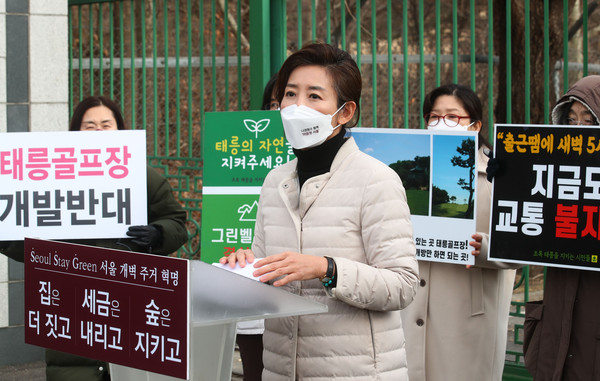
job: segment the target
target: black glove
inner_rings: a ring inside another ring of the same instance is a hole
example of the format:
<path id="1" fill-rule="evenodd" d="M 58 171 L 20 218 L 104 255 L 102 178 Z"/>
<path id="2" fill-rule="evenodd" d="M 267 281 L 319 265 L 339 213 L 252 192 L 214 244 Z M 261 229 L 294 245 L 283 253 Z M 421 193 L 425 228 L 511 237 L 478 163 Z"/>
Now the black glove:
<path id="1" fill-rule="evenodd" d="M 132 238 L 132 242 L 144 248 L 155 247 L 162 241 L 162 234 L 160 229 L 155 226 L 151 225 L 139 225 L 135 226 L 130 226 L 126 234 Z"/>
<path id="2" fill-rule="evenodd" d="M 496 158 L 494 158 L 491 150 L 484 150 L 485 155 L 489 157 L 489 158 L 486 169 L 487 177 L 487 179 L 490 183 L 494 177 L 500 174 L 502 169 L 500 160 Z"/>

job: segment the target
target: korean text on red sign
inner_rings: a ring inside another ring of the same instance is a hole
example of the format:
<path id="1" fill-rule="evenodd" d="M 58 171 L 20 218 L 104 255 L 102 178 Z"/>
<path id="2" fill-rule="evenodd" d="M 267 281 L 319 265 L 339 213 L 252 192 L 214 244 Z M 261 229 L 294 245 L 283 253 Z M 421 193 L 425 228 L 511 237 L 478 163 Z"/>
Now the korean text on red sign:
<path id="1" fill-rule="evenodd" d="M 182 259 L 121 251 L 88 246 L 26 238 L 25 246 L 25 342 L 31 344 L 139 369 L 181 378 L 188 378 L 189 328 L 188 284 L 189 274 L 189 261 Z"/>

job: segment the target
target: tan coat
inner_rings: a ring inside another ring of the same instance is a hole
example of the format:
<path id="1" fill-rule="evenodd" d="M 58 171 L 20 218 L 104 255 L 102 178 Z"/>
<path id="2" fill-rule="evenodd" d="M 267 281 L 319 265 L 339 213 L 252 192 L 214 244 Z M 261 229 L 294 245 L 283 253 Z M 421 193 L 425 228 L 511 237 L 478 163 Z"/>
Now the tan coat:
<path id="1" fill-rule="evenodd" d="M 287 250 L 318 256 L 328 255 L 334 258 L 337 268 L 337 287 L 328 293 L 317 279 L 293 283 L 285 287 L 289 291 L 327 305 L 329 313 L 265 320 L 263 361 L 264 365 L 263 380 L 377 380 L 406 381 L 407 377 L 404 337 L 399 310 L 412 302 L 418 278 L 410 215 L 403 186 L 396 173 L 384 164 L 360 151 L 351 137 L 339 150 L 328 173 L 313 177 L 306 181 L 299 192 L 295 160 L 271 171 L 267 177 L 261 191 L 253 245 L 253 250 L 258 257 L 269 256 Z"/>
<path id="2" fill-rule="evenodd" d="M 491 184 L 487 181 L 485 170 L 488 159 L 479 148 L 478 157 L 477 210 L 476 223 L 477 231 L 484 236 L 481 253 L 476 259 L 476 267 L 469 269 L 462 265 L 419 261 L 420 285 L 414 301 L 402 313 L 406 338 L 406 346 L 410 381 L 472 381 L 488 381 L 501 380 L 504 365 L 508 318 L 515 270 L 501 270 L 512 265 L 487 260 L 488 248 L 489 214 L 491 198 Z"/>

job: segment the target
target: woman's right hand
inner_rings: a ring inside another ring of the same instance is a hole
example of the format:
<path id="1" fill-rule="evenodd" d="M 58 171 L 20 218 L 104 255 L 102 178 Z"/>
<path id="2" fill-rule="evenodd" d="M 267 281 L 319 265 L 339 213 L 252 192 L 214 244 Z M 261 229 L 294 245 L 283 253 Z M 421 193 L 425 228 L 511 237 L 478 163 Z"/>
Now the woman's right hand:
<path id="1" fill-rule="evenodd" d="M 228 255 L 230 256 L 225 256 L 219 259 L 219 263 L 224 264 L 229 263 L 230 268 L 235 268 L 238 262 L 241 268 L 245 267 L 247 263 L 253 263 L 255 258 L 253 252 L 249 249 L 243 249 L 239 248 L 235 253 Z"/>

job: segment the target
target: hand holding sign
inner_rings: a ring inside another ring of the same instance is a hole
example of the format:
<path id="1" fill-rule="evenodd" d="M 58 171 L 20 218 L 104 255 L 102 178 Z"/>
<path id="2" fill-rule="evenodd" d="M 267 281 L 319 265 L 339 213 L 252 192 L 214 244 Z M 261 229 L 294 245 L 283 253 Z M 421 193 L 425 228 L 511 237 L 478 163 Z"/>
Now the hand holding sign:
<path id="1" fill-rule="evenodd" d="M 132 242 L 145 248 L 157 246 L 157 244 L 161 241 L 162 235 L 161 231 L 156 227 L 152 225 L 138 225 L 134 226 L 130 226 L 126 234 L 131 237 L 133 237 Z"/>

